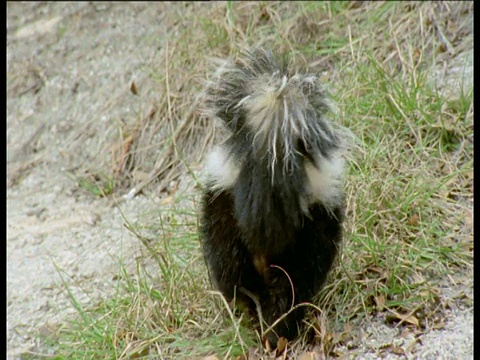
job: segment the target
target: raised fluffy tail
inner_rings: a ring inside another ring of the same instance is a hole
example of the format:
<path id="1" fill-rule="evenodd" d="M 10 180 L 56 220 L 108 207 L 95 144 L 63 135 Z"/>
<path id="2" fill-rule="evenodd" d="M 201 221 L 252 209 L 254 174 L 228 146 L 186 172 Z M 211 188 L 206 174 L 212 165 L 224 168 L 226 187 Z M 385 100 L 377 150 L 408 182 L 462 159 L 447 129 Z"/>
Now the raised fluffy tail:
<path id="1" fill-rule="evenodd" d="M 285 58 L 278 60 L 269 50 L 253 49 L 242 52 L 235 61 L 229 60 L 222 64 L 207 87 L 205 101 L 208 115 L 221 119 L 232 134 L 244 133 L 252 135 L 252 144 L 259 154 L 268 154 L 272 176 L 277 163 L 281 163 L 284 172 L 294 171 L 296 152 L 300 151 L 306 154 L 322 154 L 328 157 L 329 149 L 340 146 L 340 141 L 325 116 L 332 108 L 332 104 L 318 78 L 311 74 L 292 74 L 288 63 Z"/>

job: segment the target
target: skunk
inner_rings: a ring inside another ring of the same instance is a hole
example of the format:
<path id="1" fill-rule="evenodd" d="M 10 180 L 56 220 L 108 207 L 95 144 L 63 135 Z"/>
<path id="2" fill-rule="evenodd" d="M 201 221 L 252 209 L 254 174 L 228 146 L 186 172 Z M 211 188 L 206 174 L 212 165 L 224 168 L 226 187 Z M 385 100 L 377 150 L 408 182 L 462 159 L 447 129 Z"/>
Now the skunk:
<path id="1" fill-rule="evenodd" d="M 311 301 L 321 288 L 336 257 L 342 237 L 342 225 L 345 211 L 343 187 L 345 147 L 340 126 L 335 126 L 326 118 L 333 105 L 317 75 L 292 72 L 288 59 L 274 55 L 270 50 L 254 48 L 242 52 L 236 59 L 224 61 L 207 84 L 203 96 L 204 113 L 212 120 L 219 119 L 227 134 L 226 140 L 215 146 L 206 159 L 206 184 L 203 194 L 200 221 L 200 236 L 205 261 L 213 284 L 230 303 L 234 301 L 271 327 L 265 338 L 274 348 L 280 336 L 292 341 L 298 336 L 305 313 L 305 306 L 294 305 Z M 284 314 L 282 319 L 272 326 Z"/>

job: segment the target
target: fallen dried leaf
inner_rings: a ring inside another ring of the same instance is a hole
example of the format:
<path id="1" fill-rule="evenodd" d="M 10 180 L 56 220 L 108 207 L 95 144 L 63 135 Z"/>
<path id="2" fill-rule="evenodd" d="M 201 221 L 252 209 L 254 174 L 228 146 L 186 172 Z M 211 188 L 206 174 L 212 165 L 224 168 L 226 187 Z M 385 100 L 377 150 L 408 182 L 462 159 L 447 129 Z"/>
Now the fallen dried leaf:
<path id="1" fill-rule="evenodd" d="M 440 322 L 434 324 L 431 328 L 434 329 L 438 330 L 444 328 L 446 324 L 442 319 L 441 321 L 438 321 Z"/>
<path id="2" fill-rule="evenodd" d="M 133 80 L 130 87 L 130 91 L 135 95 L 138 95 L 138 91 L 134 81 Z"/>
<path id="3" fill-rule="evenodd" d="M 399 347 L 391 346 L 389 350 L 395 354 L 400 355 L 406 354 L 405 353 L 405 352 L 403 348 Z"/>
<path id="4" fill-rule="evenodd" d="M 418 226 L 419 220 L 419 216 L 417 214 L 413 214 L 410 218 L 409 221 L 409 225 L 414 226 Z"/>
<path id="5" fill-rule="evenodd" d="M 303 353 L 299 355 L 297 359 L 300 360 L 316 360 L 321 359 L 320 355 L 312 351 L 306 351 L 308 352 L 303 352 Z"/>
<path id="6" fill-rule="evenodd" d="M 160 201 L 161 206 L 162 205 L 164 205 L 169 204 L 173 202 L 173 197 L 171 196 L 169 196 L 164 198 Z"/>
<path id="7" fill-rule="evenodd" d="M 277 342 L 277 346 L 276 351 L 277 356 L 281 354 L 285 349 L 287 347 L 288 341 L 286 338 L 282 337 L 280 337 Z"/>
<path id="8" fill-rule="evenodd" d="M 210 355 L 208 356 L 204 357 L 200 360 L 219 360 L 217 356 L 215 355 Z"/>
<path id="9" fill-rule="evenodd" d="M 408 323 L 417 327 L 419 326 L 419 321 L 414 315 L 410 315 L 400 314 L 390 309 L 388 309 L 391 313 L 386 315 L 386 321 L 389 322 L 393 322 L 400 321 L 400 323 L 404 323 L 404 322 Z"/>
<path id="10" fill-rule="evenodd" d="M 374 298 L 376 306 L 378 312 L 382 312 L 384 310 L 385 306 L 385 297 L 382 295 L 377 295 L 379 296 L 375 296 Z"/>

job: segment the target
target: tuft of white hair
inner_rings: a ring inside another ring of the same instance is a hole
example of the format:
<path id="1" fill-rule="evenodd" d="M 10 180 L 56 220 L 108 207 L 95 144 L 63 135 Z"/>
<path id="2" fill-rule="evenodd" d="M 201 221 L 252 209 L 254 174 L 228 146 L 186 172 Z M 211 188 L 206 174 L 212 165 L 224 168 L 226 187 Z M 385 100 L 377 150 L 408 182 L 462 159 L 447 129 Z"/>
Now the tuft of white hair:
<path id="1" fill-rule="evenodd" d="M 216 145 L 206 157 L 205 170 L 208 180 L 213 190 L 225 190 L 233 187 L 238 177 L 240 170 L 239 165 L 233 157 L 229 156 L 225 148 L 220 145 Z"/>

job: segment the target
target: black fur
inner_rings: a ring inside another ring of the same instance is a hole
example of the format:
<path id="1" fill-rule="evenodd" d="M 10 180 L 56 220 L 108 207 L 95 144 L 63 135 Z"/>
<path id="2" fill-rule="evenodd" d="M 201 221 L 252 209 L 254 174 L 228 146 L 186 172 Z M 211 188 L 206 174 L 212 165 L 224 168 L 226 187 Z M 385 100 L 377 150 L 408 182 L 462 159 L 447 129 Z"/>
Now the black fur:
<path id="1" fill-rule="evenodd" d="M 203 217 L 201 230 L 205 257 L 214 284 L 224 295 L 228 301 L 233 300 L 234 295 L 255 312 L 254 303 L 238 289 L 244 288 L 257 297 L 261 306 L 262 314 L 267 324 L 272 324 L 276 319 L 289 310 L 292 303 L 291 285 L 285 274 L 277 268 L 270 268 L 263 274 L 259 274 L 253 263 L 252 254 L 264 255 L 268 265 L 276 265 L 282 268 L 289 274 L 295 288 L 295 304 L 311 301 L 320 289 L 333 262 L 342 233 L 341 224 L 343 217 L 343 209 L 337 208 L 332 215 L 319 203 L 310 207 L 310 217 L 303 216 L 299 225 L 288 229 L 280 223 L 284 211 L 273 212 L 264 217 L 265 227 L 276 233 L 284 232 L 292 235 L 289 241 L 278 242 L 283 245 L 282 251 L 269 251 L 262 243 L 246 239 L 237 224 L 233 195 L 225 191 L 218 194 L 207 190 L 203 199 Z M 282 336 L 291 339 L 297 336 L 297 328 L 304 315 L 304 307 L 300 307 L 290 315 L 268 337 L 270 344 L 275 347 L 277 337 Z"/>

